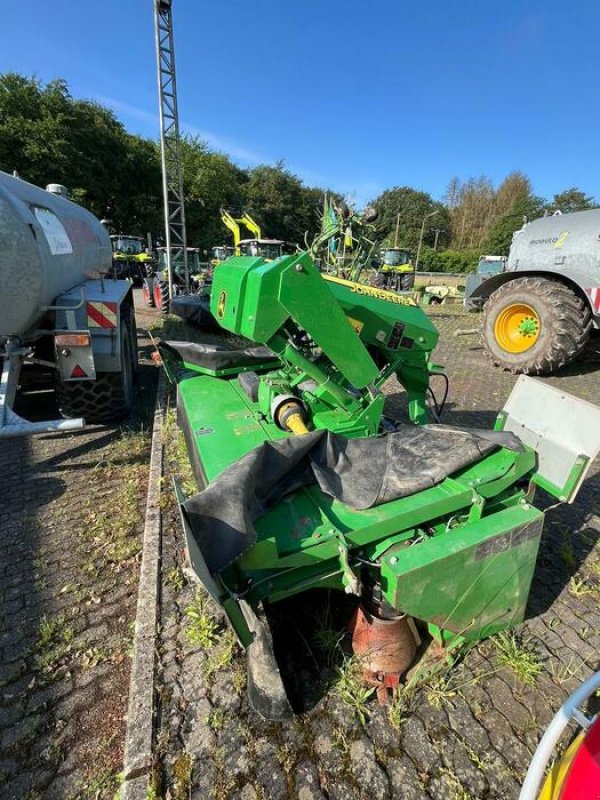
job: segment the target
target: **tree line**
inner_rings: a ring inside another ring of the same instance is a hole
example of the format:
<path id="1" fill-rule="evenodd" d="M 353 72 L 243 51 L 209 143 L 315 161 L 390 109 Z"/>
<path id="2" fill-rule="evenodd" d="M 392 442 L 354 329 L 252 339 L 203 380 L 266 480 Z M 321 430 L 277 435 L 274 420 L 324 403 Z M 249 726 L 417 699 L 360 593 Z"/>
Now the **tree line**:
<path id="1" fill-rule="evenodd" d="M 160 148 L 156 141 L 129 133 L 111 110 L 93 101 L 73 98 L 64 79 L 46 83 L 14 73 L 0 74 L 0 169 L 42 186 L 54 181 L 68 186 L 72 197 L 101 218 L 110 218 L 117 232 L 159 235 L 163 229 Z M 369 203 L 376 209 L 375 234 L 382 245 L 397 245 L 416 251 L 423 230 L 420 268 L 435 271 L 463 271 L 474 269 L 480 254 L 507 255 L 513 232 L 521 227 L 525 218 L 532 219 L 559 209 L 562 213 L 596 207 L 595 200 L 576 187 L 567 188 L 547 200 L 536 195 L 528 177 L 518 170 L 508 175 L 497 188 L 488 177 L 452 178 L 441 201 L 406 185 L 387 189 Z M 229 235 L 220 221 L 221 207 L 245 208 L 262 226 L 263 235 L 303 244 L 319 231 L 323 192 L 341 200 L 338 194 L 324 187 L 308 186 L 281 162 L 243 170 L 224 154 L 212 151 L 200 138 L 184 137 L 182 145 L 188 236 L 189 244 L 208 250 L 216 244 L 229 243 Z"/>

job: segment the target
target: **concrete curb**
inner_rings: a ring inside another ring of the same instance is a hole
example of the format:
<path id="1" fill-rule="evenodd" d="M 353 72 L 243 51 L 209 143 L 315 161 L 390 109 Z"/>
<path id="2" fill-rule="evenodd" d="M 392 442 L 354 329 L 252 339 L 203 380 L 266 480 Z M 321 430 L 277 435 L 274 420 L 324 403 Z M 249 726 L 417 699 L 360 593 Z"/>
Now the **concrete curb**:
<path id="1" fill-rule="evenodd" d="M 138 593 L 130 684 L 124 763 L 124 781 L 122 789 L 122 800 L 146 800 L 151 772 L 154 719 L 154 683 L 156 664 L 156 641 L 158 629 L 161 545 L 160 481 L 162 476 L 163 448 L 162 435 L 166 389 L 165 374 L 161 368 L 158 380 L 153 429 L 142 556 Z"/>

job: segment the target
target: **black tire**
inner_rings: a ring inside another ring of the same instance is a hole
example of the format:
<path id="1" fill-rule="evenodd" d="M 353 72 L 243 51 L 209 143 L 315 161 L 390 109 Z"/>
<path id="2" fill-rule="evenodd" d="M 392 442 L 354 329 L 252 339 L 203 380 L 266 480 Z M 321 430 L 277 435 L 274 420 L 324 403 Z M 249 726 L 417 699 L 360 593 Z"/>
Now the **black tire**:
<path id="1" fill-rule="evenodd" d="M 567 286 L 558 281 L 539 277 L 526 277 L 509 281 L 492 293 L 483 310 L 482 333 L 485 352 L 495 365 L 516 374 L 520 373 L 536 375 L 549 374 L 558 370 L 574 359 L 586 344 L 590 334 L 592 322 L 590 309 L 586 302 Z M 539 331 L 536 341 L 525 351 L 518 353 L 507 351 L 496 339 L 495 324 L 501 312 L 513 304 L 524 304 L 534 310 L 539 322 Z"/>
<path id="2" fill-rule="evenodd" d="M 411 291 L 414 287 L 415 277 L 413 273 L 405 273 L 400 275 L 399 282 L 399 286 L 401 291 Z"/>
<path id="3" fill-rule="evenodd" d="M 170 306 L 169 291 L 169 285 L 167 281 L 159 280 L 155 280 L 153 290 L 155 306 L 163 315 L 169 313 Z"/>
<path id="4" fill-rule="evenodd" d="M 155 305 L 155 301 L 153 291 L 153 284 L 154 282 L 151 278 L 147 277 L 144 280 L 142 288 L 142 294 L 145 305 L 154 309 Z"/>
<path id="5" fill-rule="evenodd" d="M 96 380 L 68 382 L 58 381 L 56 389 L 57 402 L 60 414 L 65 418 L 82 417 L 89 423 L 104 423 L 123 419 L 131 413 L 134 401 L 134 383 L 138 360 L 134 313 L 131 305 L 124 305 L 121 311 L 120 340 L 122 359 L 122 368 L 120 372 L 111 372 L 97 373 Z"/>

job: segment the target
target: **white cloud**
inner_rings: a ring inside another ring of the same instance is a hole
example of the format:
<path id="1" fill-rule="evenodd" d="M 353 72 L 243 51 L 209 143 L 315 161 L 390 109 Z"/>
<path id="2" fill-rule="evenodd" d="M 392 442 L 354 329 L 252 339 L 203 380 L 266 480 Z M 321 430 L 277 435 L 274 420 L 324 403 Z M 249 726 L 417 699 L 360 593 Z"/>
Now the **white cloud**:
<path id="1" fill-rule="evenodd" d="M 205 141 L 214 149 L 228 154 L 233 158 L 250 166 L 254 166 L 260 163 L 271 163 L 270 159 L 240 145 L 211 132 L 204 130 L 180 120 L 180 129 L 182 133 L 198 137 Z M 157 113 L 152 113 L 116 99 L 104 96 L 94 95 L 93 99 L 102 104 L 107 106 L 116 111 L 138 120 L 154 127 L 158 136 L 159 121 Z"/>
<path id="2" fill-rule="evenodd" d="M 317 185 L 330 188 L 343 194 L 347 201 L 361 208 L 370 200 L 374 199 L 383 189 L 379 184 L 368 181 L 357 182 L 337 181 L 313 170 L 301 168 L 285 161 L 286 166 L 308 185 Z M 272 164 L 278 160 L 257 153 L 236 142 L 224 138 L 219 135 L 180 121 L 181 132 L 201 138 L 215 150 L 225 153 L 244 166 L 252 167 L 261 164 Z M 158 112 L 154 113 L 114 98 L 93 94 L 90 98 L 117 112 L 144 123 L 147 133 L 157 136 L 159 127 Z"/>

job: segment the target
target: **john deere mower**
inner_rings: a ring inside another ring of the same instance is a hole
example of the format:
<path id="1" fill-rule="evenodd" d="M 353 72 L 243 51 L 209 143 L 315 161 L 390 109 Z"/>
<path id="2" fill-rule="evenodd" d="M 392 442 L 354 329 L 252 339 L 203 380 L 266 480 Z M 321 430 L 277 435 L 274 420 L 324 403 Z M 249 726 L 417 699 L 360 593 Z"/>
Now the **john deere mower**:
<path id="1" fill-rule="evenodd" d="M 532 379 L 521 377 L 492 431 L 451 427 L 437 423 L 442 403 L 433 396 L 429 383 L 445 382 L 442 369 L 430 361 L 439 334 L 423 311 L 406 297 L 349 281 L 322 277 L 307 252 L 267 262 L 262 258 L 234 257 L 216 266 L 211 293 L 211 310 L 223 330 L 250 341 L 245 348 L 170 342 L 161 344 L 163 364 L 178 390 L 178 416 L 200 491 L 188 497 L 177 488 L 191 569 L 223 610 L 248 656 L 249 696 L 252 706 L 268 719 L 283 719 L 292 711 L 274 654 L 267 618 L 270 606 L 320 586 L 356 598 L 351 624 L 354 649 L 361 659 L 365 677 L 384 701 L 425 645 L 447 659 L 458 647 L 519 623 L 524 617 L 545 514 L 534 505 L 536 485 L 563 501 L 571 502 L 600 445 L 600 409 Z M 409 422 L 384 416 L 383 384 L 394 375 L 407 392 Z"/>

